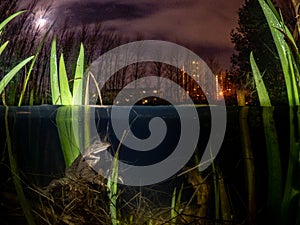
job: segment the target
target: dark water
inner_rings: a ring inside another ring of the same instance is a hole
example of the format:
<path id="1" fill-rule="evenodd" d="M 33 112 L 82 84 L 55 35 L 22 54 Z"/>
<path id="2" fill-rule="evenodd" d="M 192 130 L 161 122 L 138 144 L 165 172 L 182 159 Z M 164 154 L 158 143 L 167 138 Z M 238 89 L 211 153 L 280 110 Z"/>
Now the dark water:
<path id="1" fill-rule="evenodd" d="M 40 186 L 47 186 L 52 179 L 63 175 L 65 168 L 57 127 L 56 118 L 58 107 L 45 105 L 32 107 L 9 107 L 8 119 L 13 150 L 17 160 L 18 166 L 27 182 Z M 231 204 L 235 206 L 235 221 L 240 221 L 247 217 L 246 203 L 247 199 L 247 188 L 245 182 L 245 161 L 242 151 L 241 112 L 242 108 L 234 107 L 227 107 L 227 126 L 224 140 L 220 151 L 216 159 L 217 168 L 221 171 L 228 188 L 228 194 L 231 198 Z M 121 160 L 137 165 L 148 165 L 161 161 L 171 154 L 178 141 L 180 134 L 180 121 L 175 109 L 170 106 L 157 106 L 153 107 L 135 106 L 128 119 L 133 122 L 132 131 L 137 137 L 143 139 L 150 135 L 148 127 L 149 120 L 155 116 L 161 116 L 167 123 L 168 133 L 161 145 L 149 152 L 137 152 L 122 146 L 119 156 Z M 255 177 L 255 195 L 257 224 L 262 224 L 268 220 L 267 207 L 267 194 L 272 187 L 268 187 L 268 174 L 267 155 L 262 114 L 263 108 L 250 107 L 245 120 L 248 126 L 254 159 Z M 274 118 L 279 144 L 281 165 L 284 179 L 287 171 L 289 156 L 290 134 L 290 109 L 286 107 L 279 107 L 274 109 Z M 95 123 L 101 139 L 105 138 L 113 144 L 112 152 L 118 148 L 119 142 L 115 136 L 111 126 L 110 115 L 111 108 L 96 108 L 95 113 Z M 6 152 L 5 107 L 0 107 L 0 142 L 2 159 L 1 168 L 1 185 L 0 191 L 6 191 L 6 183 L 10 176 L 9 165 Z M 210 134 L 211 118 L 209 107 L 199 106 L 197 110 L 200 121 L 200 135 L 198 145 L 198 150 L 195 154 L 200 158 L 206 146 Z M 156 185 L 156 189 L 170 187 L 169 181 Z M 194 166 L 194 157 L 188 162 L 188 166 Z M 210 168 L 202 174 L 210 174 Z M 297 121 L 293 121 L 293 125 L 297 126 Z"/>

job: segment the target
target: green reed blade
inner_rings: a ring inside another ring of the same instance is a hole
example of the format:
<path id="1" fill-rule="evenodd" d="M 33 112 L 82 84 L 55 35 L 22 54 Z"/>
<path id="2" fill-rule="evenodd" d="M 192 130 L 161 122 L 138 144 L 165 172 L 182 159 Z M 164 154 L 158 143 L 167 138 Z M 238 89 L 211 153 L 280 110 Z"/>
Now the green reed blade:
<path id="1" fill-rule="evenodd" d="M 59 79 L 60 91 L 62 103 L 64 105 L 72 105 L 72 95 L 69 88 L 69 84 L 66 70 L 65 66 L 65 62 L 64 59 L 63 54 L 61 54 L 59 66 Z"/>
<path id="2" fill-rule="evenodd" d="M 84 48 L 82 43 L 80 46 L 80 50 L 76 66 L 75 74 L 74 78 L 73 91 L 73 105 L 82 105 L 83 99 L 83 84 L 84 66 Z"/>
<path id="3" fill-rule="evenodd" d="M 51 88 L 52 104 L 57 105 L 55 104 L 60 105 L 62 104 L 61 99 L 59 86 L 58 73 L 57 59 L 56 46 L 56 38 L 54 37 L 52 44 L 50 58 L 50 82 Z"/>
<path id="4" fill-rule="evenodd" d="M 283 70 L 287 91 L 289 104 L 290 106 L 299 105 L 299 95 L 297 87 L 296 78 L 295 74 L 293 74 L 291 70 L 293 66 L 290 58 L 292 53 L 283 35 L 279 30 L 286 31 L 286 26 L 279 20 L 278 15 L 275 15 L 272 9 L 274 7 L 269 0 L 269 5 L 263 0 L 258 0 L 264 13 L 266 18 L 273 37 L 280 59 L 281 65 Z"/>
<path id="5" fill-rule="evenodd" d="M 30 57 L 26 59 L 21 62 L 10 71 L 6 74 L 0 82 L 0 93 L 2 93 L 2 92 L 7 85 L 14 76 L 29 62 L 35 57 L 33 56 Z"/>
<path id="6" fill-rule="evenodd" d="M 1 45 L 0 50 L 0 56 L 4 50 L 7 46 L 9 42 L 10 41 L 6 41 L 5 43 Z"/>
<path id="7" fill-rule="evenodd" d="M 271 106 L 271 102 L 266 88 L 260 72 L 257 65 L 255 60 L 253 56 L 253 52 L 251 52 L 250 55 L 250 62 L 254 79 L 255 80 L 256 88 L 261 106 L 263 107 L 267 106 Z"/>
<path id="8" fill-rule="evenodd" d="M 272 0 L 266 0 L 266 2 L 268 5 L 270 9 L 274 15 L 278 20 L 281 18 L 279 13 L 277 11 L 273 3 L 272 4 Z"/>
<path id="9" fill-rule="evenodd" d="M 29 105 L 32 106 L 34 105 L 34 90 L 33 88 L 30 92 Z"/>
<path id="10" fill-rule="evenodd" d="M 0 33 L 1 33 L 3 28 L 12 20 L 19 15 L 25 12 L 27 10 L 25 10 L 17 12 L 10 16 L 2 22 L 0 24 Z"/>

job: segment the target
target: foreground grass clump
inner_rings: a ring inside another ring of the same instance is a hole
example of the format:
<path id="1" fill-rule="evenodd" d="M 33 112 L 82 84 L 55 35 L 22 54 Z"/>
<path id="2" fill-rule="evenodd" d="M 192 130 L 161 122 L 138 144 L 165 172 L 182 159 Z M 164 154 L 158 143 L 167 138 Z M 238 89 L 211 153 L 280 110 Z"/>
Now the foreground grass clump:
<path id="1" fill-rule="evenodd" d="M 33 56 L 30 57 L 26 59 L 21 62 L 7 73 L 0 81 L 0 94 L 2 93 L 8 84 L 21 69 L 29 62 L 35 57 Z M 4 27 L 12 20 L 16 17 L 25 12 L 23 10 L 12 15 L 5 20 L 0 24 L 0 36 Z M 9 44 L 9 40 L 0 46 L 0 55 L 1 55 L 5 49 L 8 45 Z"/>
<path id="2" fill-rule="evenodd" d="M 289 158 L 286 175 L 285 184 L 282 174 L 282 162 L 280 157 L 279 144 L 273 115 L 274 109 L 270 101 L 268 92 L 258 67 L 257 66 L 253 54 L 249 55 L 253 74 L 261 106 L 269 107 L 263 109 L 263 120 L 267 151 L 268 167 L 268 183 L 269 187 L 268 204 L 268 208 L 273 224 L 278 224 L 291 223 L 295 217 L 289 211 L 294 207 L 299 207 L 296 201 L 300 202 L 300 188 L 298 183 L 300 163 L 299 159 L 300 139 L 299 134 L 300 130 L 299 121 L 300 121 L 299 94 L 300 87 L 297 83 L 300 77 L 299 73 L 300 65 L 300 54 L 295 40 L 284 22 L 281 14 L 277 12 L 273 4 L 270 0 L 258 0 L 265 15 L 275 43 L 279 56 L 284 75 L 290 109 L 289 112 L 290 125 L 290 130 L 289 151 Z M 294 219 L 299 223 L 300 219 L 300 209 Z"/>

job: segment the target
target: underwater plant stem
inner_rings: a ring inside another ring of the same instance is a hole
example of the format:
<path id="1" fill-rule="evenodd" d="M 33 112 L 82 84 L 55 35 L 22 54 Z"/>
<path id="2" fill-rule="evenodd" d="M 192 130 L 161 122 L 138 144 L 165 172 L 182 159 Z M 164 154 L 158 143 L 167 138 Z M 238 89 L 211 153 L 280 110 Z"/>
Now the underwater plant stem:
<path id="1" fill-rule="evenodd" d="M 79 138 L 74 135 L 78 135 L 78 133 L 73 133 L 75 132 L 72 123 L 72 108 L 69 106 L 62 106 L 58 108 L 58 109 L 56 117 L 57 128 L 61 146 L 66 168 L 70 167 L 72 163 L 73 163 L 80 153 L 80 150 L 77 144 L 76 138 Z"/>
<path id="2" fill-rule="evenodd" d="M 285 222 L 289 221 L 289 211 L 292 201 L 296 195 L 299 190 L 295 190 L 293 187 L 293 181 L 300 178 L 297 176 L 298 170 L 297 172 L 299 161 L 299 150 L 300 146 L 299 139 L 299 137 L 297 141 L 296 134 L 296 122 L 299 118 L 295 115 L 294 108 L 290 106 L 290 142 L 289 157 L 287 173 L 286 179 L 283 196 L 281 207 L 281 210 L 282 222 Z M 299 217 L 299 213 L 298 211 L 298 215 Z"/>
<path id="3" fill-rule="evenodd" d="M 278 222 L 279 220 L 280 211 L 279 210 L 281 205 L 282 187 L 283 183 L 282 182 L 282 173 L 280 155 L 278 139 L 276 130 L 275 123 L 273 116 L 274 108 L 272 107 L 264 107 L 262 112 L 262 116 L 265 136 L 266 142 L 267 157 L 268 165 L 268 207 L 270 215 L 274 223 Z"/>
<path id="4" fill-rule="evenodd" d="M 9 109 L 6 105 L 5 118 L 6 138 L 8 154 L 9 158 L 10 166 L 11 171 L 13 180 L 17 194 L 19 200 L 24 213 L 26 219 L 29 225 L 35 225 L 34 219 L 31 212 L 31 208 L 25 196 L 23 189 L 18 172 L 17 162 L 13 154 L 12 149 L 12 144 L 10 136 L 8 118 L 8 113 Z"/>
<path id="5" fill-rule="evenodd" d="M 176 224 L 176 209 L 175 211 L 176 203 L 176 186 L 173 191 L 171 203 L 171 218 L 170 218 L 172 222 L 170 223 L 175 224 Z"/>
<path id="6" fill-rule="evenodd" d="M 253 224 L 255 219 L 256 210 L 255 193 L 255 175 L 254 162 L 253 151 L 251 146 L 251 142 L 249 129 L 248 124 L 248 117 L 249 107 L 241 107 L 240 110 L 239 120 L 240 124 L 241 134 L 242 149 L 243 157 L 245 162 L 246 182 L 247 191 L 247 195 L 248 211 L 249 215 L 248 224 Z"/>
<path id="7" fill-rule="evenodd" d="M 214 192 L 215 208 L 215 219 L 218 220 L 220 219 L 220 205 L 219 207 L 220 199 L 220 195 L 218 181 L 218 176 L 215 166 L 215 162 L 213 159 L 212 164 L 213 180 Z"/>
<path id="8" fill-rule="evenodd" d="M 175 187 L 172 195 L 171 208 L 171 224 L 177 224 L 177 218 L 179 213 L 181 200 L 181 197 L 183 189 L 183 182 L 179 191 L 178 196 L 177 195 L 177 188 Z"/>
<path id="9" fill-rule="evenodd" d="M 109 195 L 110 203 L 110 209 L 111 219 L 112 225 L 116 225 L 118 224 L 117 215 L 117 198 L 118 186 L 117 188 L 118 182 L 118 153 L 117 151 L 113 164 L 112 173 L 111 177 L 108 178 L 107 186 Z"/>

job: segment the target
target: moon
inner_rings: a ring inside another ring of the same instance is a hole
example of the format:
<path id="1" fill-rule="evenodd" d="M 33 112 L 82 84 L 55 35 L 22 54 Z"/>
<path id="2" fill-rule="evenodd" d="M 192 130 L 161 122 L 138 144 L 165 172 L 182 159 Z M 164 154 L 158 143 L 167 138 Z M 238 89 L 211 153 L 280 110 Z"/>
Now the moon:
<path id="1" fill-rule="evenodd" d="M 40 17 L 40 19 L 39 17 L 36 21 L 36 26 L 39 28 L 43 28 L 47 23 L 47 19 L 45 18 Z"/>

